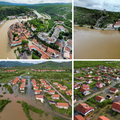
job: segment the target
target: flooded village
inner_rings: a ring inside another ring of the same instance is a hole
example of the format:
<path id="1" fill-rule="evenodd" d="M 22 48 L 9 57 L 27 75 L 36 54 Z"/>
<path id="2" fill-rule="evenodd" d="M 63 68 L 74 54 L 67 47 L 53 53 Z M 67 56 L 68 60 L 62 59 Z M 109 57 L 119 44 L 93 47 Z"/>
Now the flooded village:
<path id="1" fill-rule="evenodd" d="M 5 82 L 0 83 L 0 100 L 8 100 L 8 102 L 4 107 L 3 105 L 2 110 L 0 113 L 0 118 L 6 120 L 9 118 L 11 120 L 16 119 L 20 120 L 23 119 L 28 120 L 26 119 L 33 120 L 37 120 L 41 119 L 46 120 L 46 119 L 55 120 L 71 120 L 72 118 L 72 80 L 69 80 L 72 76 L 70 68 L 66 69 L 40 69 L 32 67 L 30 68 L 26 66 L 22 67 L 23 68 L 19 67 L 17 68 L 13 67 L 9 68 L 10 67 L 2 67 L 0 71 L 3 76 L 8 74 L 9 77 L 9 75 L 13 77 L 3 80 Z M 61 77 L 60 77 L 59 73 L 60 74 L 67 76 L 65 78 Z M 55 78 L 55 75 L 59 75 L 58 79 Z M 51 76 L 50 78 L 48 77 L 45 78 L 45 75 Z M 45 79 L 42 79 L 42 74 L 44 74 L 43 77 Z M 6 115 L 7 112 L 7 117 Z"/>
<path id="2" fill-rule="evenodd" d="M 84 61 L 85 62 L 80 61 L 76 63 L 76 66 L 79 65 L 82 67 L 75 69 L 74 74 L 74 107 L 75 111 L 74 116 L 74 120 L 77 120 L 78 118 L 84 120 L 105 120 L 103 119 L 110 120 L 119 120 L 120 118 L 119 114 L 120 98 L 120 69 L 119 62 L 111 61 L 108 62 L 104 61 L 102 63 L 98 61 L 99 62 L 95 61 L 88 61 L 90 62 Z"/>
<path id="3" fill-rule="evenodd" d="M 1 42 L 3 42 L 2 45 L 1 49 L 5 52 L 3 56 L 0 58 L 5 59 L 51 59 L 72 59 L 72 39 L 70 39 L 69 34 L 69 33 L 71 30 L 71 28 L 67 27 L 64 23 L 64 21 L 52 21 L 50 15 L 46 14 L 41 14 L 34 10 L 35 11 L 33 11 L 29 13 L 21 13 L 24 15 L 20 16 L 7 16 L 8 20 L 4 20 L 0 22 L 1 23 L 0 28 L 0 33 L 2 37 L 3 37 Z"/>

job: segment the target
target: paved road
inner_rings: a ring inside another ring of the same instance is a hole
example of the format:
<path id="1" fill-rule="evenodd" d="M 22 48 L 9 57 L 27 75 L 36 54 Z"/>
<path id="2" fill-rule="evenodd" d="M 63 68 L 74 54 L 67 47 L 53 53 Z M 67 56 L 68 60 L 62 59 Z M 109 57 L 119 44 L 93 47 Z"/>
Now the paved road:
<path id="1" fill-rule="evenodd" d="M 57 90 L 51 85 L 49 81 L 45 80 L 57 93 L 67 102 L 69 103 L 70 107 L 72 107 L 72 103 L 68 100 Z"/>
<path id="2" fill-rule="evenodd" d="M 36 11 L 35 10 L 33 11 L 38 17 L 39 18 L 43 18 L 44 20 L 44 17 Z"/>
<path id="3" fill-rule="evenodd" d="M 77 101 L 74 105 L 75 108 L 79 103 L 83 103 L 89 99 L 90 98 L 94 96 L 103 92 L 104 91 L 105 92 L 108 88 L 109 90 L 111 86 L 112 88 L 116 83 L 120 83 L 118 82 L 114 82 L 108 87 L 107 87 L 104 89 L 100 91 L 96 92 L 82 100 Z"/>

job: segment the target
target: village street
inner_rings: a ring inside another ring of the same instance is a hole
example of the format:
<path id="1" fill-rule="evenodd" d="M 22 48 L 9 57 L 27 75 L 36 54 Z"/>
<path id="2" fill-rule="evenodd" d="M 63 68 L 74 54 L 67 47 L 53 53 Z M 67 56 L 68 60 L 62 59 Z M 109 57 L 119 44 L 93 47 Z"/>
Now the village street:
<path id="1" fill-rule="evenodd" d="M 116 86 L 114 85 L 120 82 L 115 82 L 113 81 L 111 85 L 110 85 L 104 89 L 100 91 L 94 93 L 87 97 L 82 100 L 77 101 L 74 105 L 76 107 L 78 105 L 80 104 L 78 103 L 84 103 L 85 102 L 90 98 L 98 94 L 101 94 L 103 91 L 104 93 L 109 94 L 105 92 L 107 91 L 105 90 L 109 90 L 110 88 L 111 87 Z M 111 95 L 110 93 L 109 95 Z"/>
<path id="2" fill-rule="evenodd" d="M 55 88 L 51 85 L 49 81 L 45 80 L 57 93 L 67 102 L 69 103 L 70 107 L 72 107 L 72 103 L 68 100 L 57 90 L 55 89 L 57 88 Z"/>

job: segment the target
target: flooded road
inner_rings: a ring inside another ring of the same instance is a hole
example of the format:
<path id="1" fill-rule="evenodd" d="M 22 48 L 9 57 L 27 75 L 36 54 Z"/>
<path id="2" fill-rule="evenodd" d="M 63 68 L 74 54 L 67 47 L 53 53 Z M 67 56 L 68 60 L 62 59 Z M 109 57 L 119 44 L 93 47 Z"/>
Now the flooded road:
<path id="1" fill-rule="evenodd" d="M 41 120 L 39 119 L 47 120 L 49 117 L 49 120 L 53 120 L 53 116 L 58 116 L 59 118 L 63 118 L 67 120 L 71 120 L 71 118 L 54 111 L 53 111 L 48 103 L 47 99 L 45 99 L 45 103 L 43 105 L 39 100 L 38 102 L 35 98 L 34 91 L 31 89 L 32 83 L 28 82 L 28 85 L 26 85 L 27 89 L 27 90 L 26 94 L 19 93 L 18 90 L 18 86 L 14 86 L 11 88 L 15 91 L 14 92 L 13 94 L 9 94 L 9 91 L 8 93 L 7 89 L 0 87 L 0 95 L 4 95 L 0 99 L 7 99 L 9 98 L 12 102 L 6 105 L 3 110 L 0 114 L 1 119 L 8 120 L 8 117 L 6 115 L 9 110 L 10 110 L 10 113 L 8 113 L 9 119 L 12 120 L 26 120 L 27 118 L 23 110 L 22 111 L 22 107 L 21 104 L 17 103 L 15 102 L 19 100 L 20 101 L 25 101 L 28 105 L 32 105 L 37 108 L 43 110 L 44 112 L 41 118 L 40 115 L 31 111 L 29 111 L 30 113 L 31 118 L 33 118 L 33 120 Z M 45 116 L 45 112 L 49 113 L 48 116 Z M 15 118 L 19 117 L 20 115 L 20 119 L 15 119 Z M 6 92 L 6 94 L 3 94 L 3 92 Z M 29 82 L 29 78 L 28 76 L 28 80 Z"/>
<path id="2" fill-rule="evenodd" d="M 74 43 L 74 52 L 75 50 L 74 55 L 75 59 L 120 59 L 120 32 L 116 31 L 97 30 L 93 29 L 86 28 L 82 27 L 79 27 L 75 26 L 74 29 L 74 34 L 75 38 Z"/>

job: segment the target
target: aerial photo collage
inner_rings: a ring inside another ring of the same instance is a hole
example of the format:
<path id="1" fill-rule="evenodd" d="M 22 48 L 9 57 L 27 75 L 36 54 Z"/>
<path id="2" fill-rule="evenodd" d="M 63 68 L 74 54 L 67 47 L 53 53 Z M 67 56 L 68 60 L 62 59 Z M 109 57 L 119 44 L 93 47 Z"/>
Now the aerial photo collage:
<path id="1" fill-rule="evenodd" d="M 0 120 L 120 120 L 120 0 L 46 0 L 0 0 L 0 74 Z"/>

